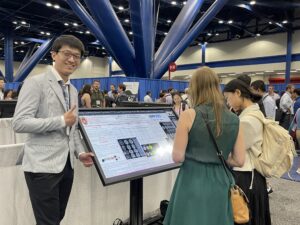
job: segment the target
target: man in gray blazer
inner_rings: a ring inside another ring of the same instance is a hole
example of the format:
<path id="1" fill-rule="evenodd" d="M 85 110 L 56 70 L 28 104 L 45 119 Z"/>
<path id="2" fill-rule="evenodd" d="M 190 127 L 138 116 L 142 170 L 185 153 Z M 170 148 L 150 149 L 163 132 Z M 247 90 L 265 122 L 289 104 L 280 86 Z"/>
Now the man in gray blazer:
<path id="1" fill-rule="evenodd" d="M 81 140 L 77 125 L 78 125 L 78 97 L 77 90 L 70 82 L 69 78 L 79 65 L 84 51 L 84 47 L 81 41 L 72 35 L 62 35 L 55 40 L 53 44 L 51 54 L 55 65 L 49 70 L 42 74 L 34 76 L 26 80 L 21 90 L 18 100 L 13 120 L 13 129 L 17 132 L 30 134 L 24 146 L 24 155 L 22 164 L 37 225 L 59 225 L 64 216 L 73 181 L 73 175 L 74 155 L 87 167 L 93 165 L 93 153 L 85 153 Z"/>

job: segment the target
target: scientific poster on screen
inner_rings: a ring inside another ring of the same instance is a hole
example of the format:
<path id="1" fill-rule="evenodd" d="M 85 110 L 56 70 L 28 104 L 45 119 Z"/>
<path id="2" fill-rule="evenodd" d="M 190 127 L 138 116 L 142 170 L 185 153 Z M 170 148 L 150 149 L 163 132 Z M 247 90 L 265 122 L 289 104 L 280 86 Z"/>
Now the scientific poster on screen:
<path id="1" fill-rule="evenodd" d="M 106 178 L 110 178 L 120 176 L 150 169 L 162 167 L 167 165 L 174 164 L 172 157 L 172 149 L 176 126 L 176 118 L 172 113 L 160 112 L 150 113 L 122 113 L 111 115 L 112 114 L 92 115 L 94 114 L 80 116 L 81 123 L 88 137 L 92 147 L 96 155 L 103 172 Z"/>

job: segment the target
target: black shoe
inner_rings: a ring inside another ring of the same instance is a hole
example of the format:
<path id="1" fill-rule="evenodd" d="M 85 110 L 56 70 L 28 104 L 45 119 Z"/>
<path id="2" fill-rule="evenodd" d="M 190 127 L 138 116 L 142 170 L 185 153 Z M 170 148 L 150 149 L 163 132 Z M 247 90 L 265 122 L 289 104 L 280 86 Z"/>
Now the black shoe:
<path id="1" fill-rule="evenodd" d="M 273 191 L 272 187 L 268 187 L 267 190 L 268 195 L 269 194 L 273 193 Z"/>

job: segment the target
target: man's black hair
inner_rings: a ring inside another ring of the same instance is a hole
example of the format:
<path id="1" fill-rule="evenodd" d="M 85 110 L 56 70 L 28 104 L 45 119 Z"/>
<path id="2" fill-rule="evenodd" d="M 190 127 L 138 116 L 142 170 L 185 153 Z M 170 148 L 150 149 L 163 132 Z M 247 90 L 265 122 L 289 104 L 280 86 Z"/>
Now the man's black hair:
<path id="1" fill-rule="evenodd" d="M 253 82 L 252 81 L 251 86 L 252 88 L 257 91 L 259 89 L 264 92 L 266 92 L 266 90 L 265 86 L 264 81 L 260 80 L 257 80 Z"/>
<path id="2" fill-rule="evenodd" d="M 68 46 L 72 48 L 77 49 L 81 52 L 81 55 L 82 57 L 85 51 L 83 43 L 76 37 L 72 35 L 62 35 L 55 39 L 55 40 L 52 46 L 52 51 L 57 52 L 64 46 Z"/>

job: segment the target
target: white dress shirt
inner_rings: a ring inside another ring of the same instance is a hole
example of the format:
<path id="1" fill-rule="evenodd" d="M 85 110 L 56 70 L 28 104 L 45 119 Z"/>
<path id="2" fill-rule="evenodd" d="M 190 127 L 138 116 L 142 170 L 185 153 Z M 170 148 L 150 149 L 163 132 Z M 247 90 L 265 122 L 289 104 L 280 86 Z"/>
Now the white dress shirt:
<path id="1" fill-rule="evenodd" d="M 70 85 L 70 79 L 67 80 L 69 81 L 65 82 L 63 80 L 57 71 L 53 66 L 51 69 L 56 78 L 58 83 L 62 81 L 64 84 L 65 85 Z M 66 125 L 64 117 L 64 114 L 63 116 L 62 114 L 61 119 L 63 126 L 67 126 Z M 67 127 L 67 134 L 69 134 L 69 129 L 71 128 Z M 69 88 L 66 88 L 66 90 L 68 93 L 69 96 Z"/>
<path id="2" fill-rule="evenodd" d="M 289 114 L 290 114 L 291 110 L 292 112 L 293 100 L 291 98 L 291 94 L 289 92 L 285 92 L 281 98 L 280 101 L 280 109 L 284 110 L 282 111 Z"/>
<path id="3" fill-rule="evenodd" d="M 144 98 L 144 102 L 151 103 L 153 102 L 152 98 L 148 95 L 147 94 Z"/>
<path id="4" fill-rule="evenodd" d="M 263 96 L 263 103 L 266 115 L 267 118 L 270 119 L 275 120 L 276 110 L 276 104 L 273 98 L 267 93 L 266 92 Z"/>

